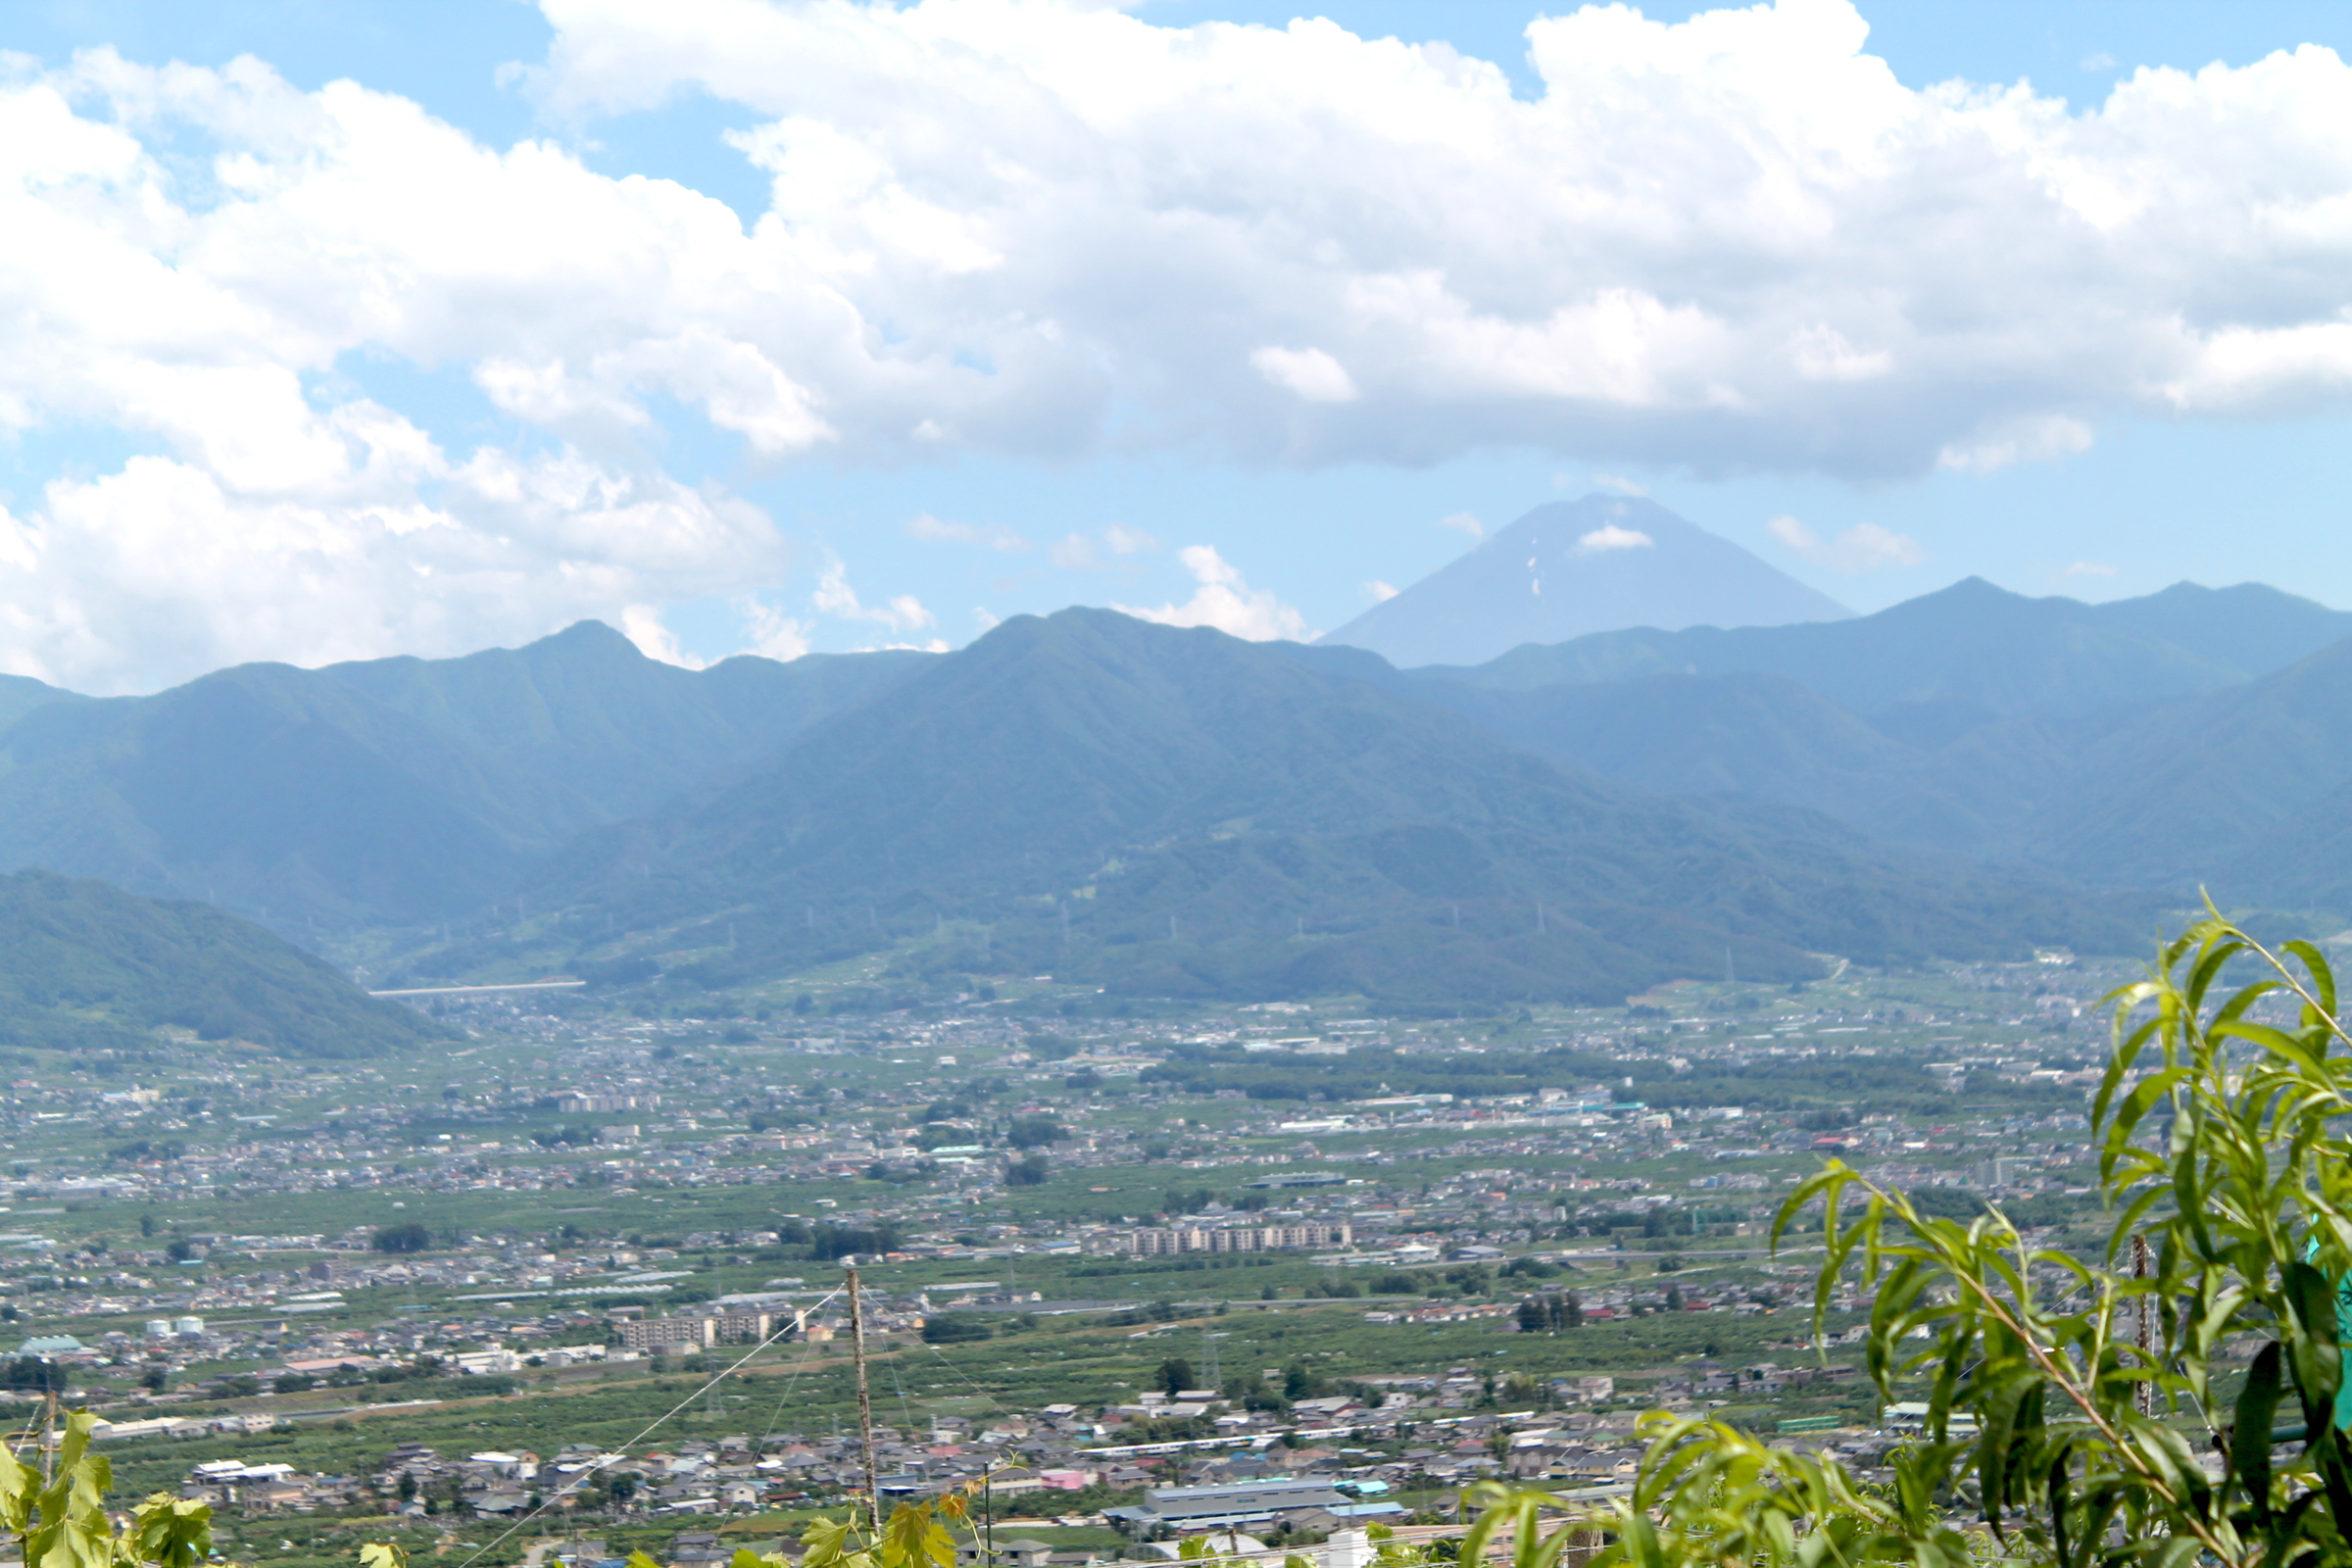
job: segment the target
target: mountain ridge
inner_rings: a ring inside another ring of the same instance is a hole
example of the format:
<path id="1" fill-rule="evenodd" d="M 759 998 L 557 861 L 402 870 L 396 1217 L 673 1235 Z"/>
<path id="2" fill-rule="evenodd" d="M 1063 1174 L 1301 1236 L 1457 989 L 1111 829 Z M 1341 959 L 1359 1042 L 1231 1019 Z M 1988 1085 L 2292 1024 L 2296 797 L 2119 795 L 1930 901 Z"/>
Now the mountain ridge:
<path id="1" fill-rule="evenodd" d="M 2079 712 L 2106 705 L 2220 688 L 2245 679 L 2245 673 L 2152 636 L 2107 623 L 2095 607 L 2063 598 L 2028 598 L 1973 576 L 1944 588 L 1849 620 L 1780 626 L 1628 628 L 1545 646 L 1524 645 L 1483 665 L 1416 667 L 1415 676 L 1496 689 L 1523 690 L 1659 674 L 1773 674 L 1795 680 L 1857 713 L 1869 714 L 1918 704 L 1958 700 L 1994 713 L 2030 710 Z M 2054 690 L 2051 672 L 2062 668 L 2069 678 Z"/>
<path id="2" fill-rule="evenodd" d="M 1665 800 L 1561 767 L 1415 698 L 1311 668 L 1293 654 L 1201 629 L 1162 628 L 1102 611 L 1016 617 L 898 688 L 890 703 L 842 710 L 802 733 L 773 769 L 714 797 L 589 836 L 533 895 L 573 912 L 541 933 L 602 963 L 663 942 L 707 984 L 736 981 L 858 946 L 858 932 L 961 922 L 990 930 L 995 954 L 971 964 L 1049 964 L 1127 987 L 1275 993 L 1326 969 L 1377 984 L 1382 961 L 1426 977 L 1433 966 L 1474 960 L 1540 994 L 1593 997 L 1720 966 L 1726 945 L 1786 979 L 1817 973 L 1822 950 L 1878 961 L 1934 951 L 2018 951 L 2034 941 L 2124 942 L 2128 927 L 2059 888 L 1881 851 L 1818 815 L 1770 808 L 1708 808 Z"/>
<path id="3" fill-rule="evenodd" d="M 2183 583 L 2143 598 L 2101 605 L 2019 596 L 1974 579 L 1854 621 L 1797 627 L 1603 634 L 1549 648 L 1523 647 L 1484 666 L 1380 672 L 1358 663 L 1355 677 L 1415 686 L 1495 732 L 1547 756 L 1672 795 L 1730 791 L 1814 809 L 1886 841 L 2025 861 L 2096 885 L 2157 887 L 2191 896 L 2202 881 L 2223 877 L 2244 897 L 2352 909 L 2352 884 L 2288 846 L 2333 838 L 2325 801 L 2352 785 L 2352 615 L 2256 584 L 2214 590 Z"/>
<path id="4" fill-rule="evenodd" d="M 611 628 L 585 621 L 521 650 L 492 650 L 449 662 L 401 658 L 306 669 L 270 662 L 235 666 L 152 696 L 46 704 L 0 731 L 0 868 L 33 865 L 106 878 L 134 892 L 219 901 L 277 924 L 412 924 L 466 915 L 513 893 L 540 858 L 587 830 L 650 808 L 681 792 L 713 787 L 821 714 L 885 689 L 933 655 L 815 656 L 787 664 L 746 657 L 698 672 L 653 662 Z"/>
<path id="5" fill-rule="evenodd" d="M 960 653 L 734 660 L 701 672 L 658 664 L 599 623 L 458 660 L 234 667 L 147 699 L 46 698 L 0 732 L 0 858 L 266 913 L 282 935 L 332 945 L 359 931 L 411 979 L 506 978 L 572 966 L 591 979 L 668 972 L 689 986 L 724 987 L 890 948 L 894 964 L 1059 973 L 1129 993 L 1292 997 L 1321 984 L 1425 1003 L 1464 986 L 1487 998 L 1598 996 L 1735 962 L 1742 973 L 1802 980 L 1828 952 L 1870 962 L 2116 942 L 2214 874 L 2264 900 L 2352 901 L 2325 866 L 2279 867 L 2283 843 L 2326 840 L 2352 760 L 2352 642 L 2246 679 L 2239 667 L 2300 652 L 2352 617 L 2253 584 L 2084 607 L 1966 582 L 1877 615 L 1776 628 L 1614 633 L 1513 653 L 1479 669 L 1399 669 L 1344 644 L 1254 644 L 1091 610 L 1014 618 Z M 2197 827 L 2197 800 L 2237 803 L 2227 833 Z M 2295 776 L 2269 790 L 2235 760 L 2250 755 Z"/>

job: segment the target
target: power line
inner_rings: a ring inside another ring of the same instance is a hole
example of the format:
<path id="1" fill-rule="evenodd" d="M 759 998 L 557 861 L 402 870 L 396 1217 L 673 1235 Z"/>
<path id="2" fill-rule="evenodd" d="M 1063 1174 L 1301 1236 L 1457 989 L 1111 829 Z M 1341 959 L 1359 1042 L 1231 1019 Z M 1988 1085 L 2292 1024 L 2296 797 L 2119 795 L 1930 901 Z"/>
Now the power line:
<path id="1" fill-rule="evenodd" d="M 625 1450 L 641 1445 L 655 1432 L 793 1329 L 789 1321 L 747 1350 L 745 1354 L 645 1427 L 641 1432 L 619 1446 L 618 1452 L 625 1457 Z M 600 1463 L 588 1465 L 580 1474 L 544 1496 L 538 1507 L 528 1511 L 464 1562 L 460 1568 L 471 1568 L 485 1555 L 553 1506 L 556 1501 L 577 1490 L 602 1467 Z M 818 1309 L 841 1292 L 834 1291 L 818 1301 L 810 1310 Z"/>

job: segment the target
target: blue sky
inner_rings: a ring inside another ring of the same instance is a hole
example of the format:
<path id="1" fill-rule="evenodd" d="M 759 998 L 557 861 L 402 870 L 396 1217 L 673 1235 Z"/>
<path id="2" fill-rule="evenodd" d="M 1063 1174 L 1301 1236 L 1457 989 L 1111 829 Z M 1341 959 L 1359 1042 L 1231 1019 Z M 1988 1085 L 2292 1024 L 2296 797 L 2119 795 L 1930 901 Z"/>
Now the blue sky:
<path id="1" fill-rule="evenodd" d="M 1237 0 L 1159 0 L 1128 9 L 1129 34 L 1035 3 L 988 72 L 923 49 L 961 26 L 1003 38 L 1002 17 L 832 38 L 809 21 L 736 50 L 756 4 L 63 3 L 12 6 L 0 25 L 23 114 L 63 106 L 88 147 L 12 180 L 18 202 L 96 189 L 117 207 L 42 206 L 81 231 L 0 277 L 59 329 L 17 357 L 50 371 L 0 391 L 0 494 L 10 511 L 0 665 L 91 690 L 146 690 L 226 661 L 462 652 L 598 612 L 674 658 L 964 641 L 1006 613 L 1109 602 L 1257 634 L 1329 630 L 1535 504 L 1635 486 L 1862 611 L 1978 573 L 2018 591 L 2100 598 L 2253 578 L 2352 607 L 2344 402 L 2352 249 L 2332 210 L 2352 166 L 2352 118 L 2325 58 L 2256 75 L 2276 50 L 2352 47 L 2352 12 L 2329 4 L 1861 4 L 1886 83 L 1840 53 L 1835 5 L 1772 30 L 1634 34 L 1585 25 L 1545 70 L 1530 59 L 1531 5 L 1357 0 L 1310 10 L 1357 38 L 1446 44 L 1501 71 L 1516 112 L 1417 55 L 1409 68 L 1330 31 L 1199 62 L 1136 47 L 1206 21 L 1287 25 L 1295 8 Z M 1552 179 L 1560 131 L 1532 117 L 1548 92 L 1621 107 L 1644 191 L 1617 187 L 1620 148 L 1519 212 L 1514 192 Z M 838 41 L 874 76 L 847 85 L 753 67 L 762 46 L 819 59 Z M 1819 115 L 1780 79 L 1813 73 L 1853 114 Z M 796 246 L 757 251 L 783 174 Z M 89 278 L 118 275 L 131 324 L 106 318 Z M 1404 345 L 1399 311 L 1461 329 Z M 2136 70 L 2224 68 L 2131 92 Z M 1691 26 L 1700 6 L 1664 4 L 1648 20 Z"/>

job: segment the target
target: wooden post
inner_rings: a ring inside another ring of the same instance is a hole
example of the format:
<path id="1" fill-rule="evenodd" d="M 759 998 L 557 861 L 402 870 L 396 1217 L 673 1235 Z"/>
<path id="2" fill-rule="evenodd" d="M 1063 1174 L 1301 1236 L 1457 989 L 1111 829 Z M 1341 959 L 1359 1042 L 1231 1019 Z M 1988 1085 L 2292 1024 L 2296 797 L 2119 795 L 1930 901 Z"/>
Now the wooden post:
<path id="1" fill-rule="evenodd" d="M 856 1388 L 860 1423 L 861 1448 L 870 1527 L 878 1541 L 882 1522 L 879 1500 L 871 1405 L 866 1367 L 864 1331 L 858 1276 L 854 1253 L 845 1263 L 850 1309 Z"/>
<path id="2" fill-rule="evenodd" d="M 2140 1362 L 2144 1368 L 2153 1369 L 2152 1343 L 2152 1301 L 2144 1295 L 2137 1298 L 2135 1306 L 2135 1341 Z M 2148 1272 L 2148 1247 L 2143 1235 L 2134 1235 L 2132 1242 L 2133 1277 L 2144 1281 Z M 2153 1416 L 2155 1392 L 2152 1381 L 2142 1381 L 2136 1388 L 2136 1407 L 2141 1416 Z"/>

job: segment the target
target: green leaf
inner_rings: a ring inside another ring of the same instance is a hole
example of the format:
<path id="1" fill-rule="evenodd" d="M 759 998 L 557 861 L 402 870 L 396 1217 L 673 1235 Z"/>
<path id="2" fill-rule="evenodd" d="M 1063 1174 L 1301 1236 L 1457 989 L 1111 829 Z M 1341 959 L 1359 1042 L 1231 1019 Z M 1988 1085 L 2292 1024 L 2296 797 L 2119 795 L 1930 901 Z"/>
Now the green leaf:
<path id="1" fill-rule="evenodd" d="M 2298 1258 L 2281 1266 L 2281 1285 L 2296 1327 L 2293 1348 L 2297 1386 L 2311 1425 L 2316 1430 L 2328 1424 L 2341 1380 L 2340 1350 L 2336 1339 L 2336 1293 L 2331 1283 L 2318 1268 Z"/>
<path id="2" fill-rule="evenodd" d="M 205 1502 L 158 1493 L 145 1499 L 134 1514 L 129 1538 L 139 1561 L 160 1568 L 198 1568 L 208 1561 L 212 1549 L 211 1507 Z M 405 1568 L 405 1555 L 399 1562 L 383 1564 L 381 1568 Z M 363 1547 L 363 1563 L 377 1568 L 367 1557 Z"/>
<path id="3" fill-rule="evenodd" d="M 17 1457 L 14 1452 L 0 1446 L 0 1529 L 12 1534 L 22 1534 L 28 1528 L 43 1482 L 39 1471 Z"/>
<path id="4" fill-rule="evenodd" d="M 2271 1426 L 2278 1417 L 2278 1341 L 2267 1341 L 2246 1374 L 2246 1387 L 2239 1395 L 2230 1446 L 2230 1463 L 2253 1510 L 2256 1527 L 2268 1527 L 2271 1516 Z"/>

